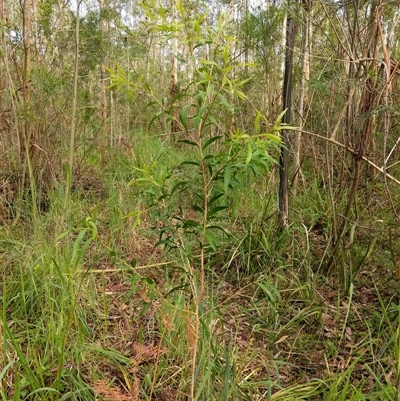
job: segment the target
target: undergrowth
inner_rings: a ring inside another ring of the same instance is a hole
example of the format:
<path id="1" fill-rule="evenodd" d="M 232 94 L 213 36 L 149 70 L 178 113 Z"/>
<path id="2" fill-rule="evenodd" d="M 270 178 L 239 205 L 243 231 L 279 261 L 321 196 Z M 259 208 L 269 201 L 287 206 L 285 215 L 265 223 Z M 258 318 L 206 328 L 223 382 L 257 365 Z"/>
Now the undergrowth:
<path id="1" fill-rule="evenodd" d="M 392 226 L 382 226 L 374 247 L 348 286 L 344 286 L 340 274 L 327 274 L 320 262 L 328 245 L 330 228 L 322 221 L 317 233 L 314 225 L 322 219 L 317 209 L 301 208 L 324 197 L 314 185 L 297 198 L 298 212 L 287 232 L 276 236 L 272 187 L 265 184 L 263 198 L 258 191 L 241 191 L 239 187 L 229 200 L 231 207 L 220 217 L 230 236 L 222 236 L 217 248 L 206 257 L 204 292 L 198 311 L 199 333 L 196 337 L 193 311 L 195 266 L 189 266 L 187 249 L 174 248 L 164 251 L 155 245 L 160 239 L 160 223 L 145 192 L 139 191 L 131 182 L 145 165 L 137 159 L 129 167 L 126 154 L 116 154 L 108 166 L 107 175 L 99 175 L 103 189 L 101 196 L 84 189 L 72 194 L 72 221 L 68 230 L 60 232 L 56 227 L 62 205 L 62 191 L 55 189 L 50 195 L 51 205 L 48 212 L 39 214 L 37 228 L 33 229 L 28 218 L 12 228 L 12 221 L 2 226 L 1 353 L 0 391 L 3 400 L 187 400 L 195 379 L 195 400 L 397 400 L 400 364 L 398 283 L 390 259 L 389 239 L 397 234 Z M 181 160 L 170 146 L 159 141 L 142 139 L 151 155 L 164 158 L 162 167 L 156 162 L 151 175 L 164 183 Z M 345 261 L 358 263 L 369 248 L 367 237 L 361 234 L 357 237 L 359 254 Z M 195 370 L 192 369 L 195 340 L 197 349 Z M 258 178 L 250 174 L 246 179 L 255 184 Z M 321 237 L 319 245 L 313 235 Z"/>
<path id="2" fill-rule="evenodd" d="M 116 71 L 109 70 L 111 88 L 129 97 L 143 91 L 149 110 L 156 110 L 149 132 L 132 132 L 129 139 L 108 146 L 106 153 L 89 149 L 83 154 L 77 153 L 75 171 L 68 170 L 68 191 L 60 178 L 45 188 L 46 208 L 40 208 L 34 182 L 29 182 L 32 196 L 20 196 L 13 205 L 2 192 L 0 243 L 1 270 L 0 393 L 3 400 L 86 400 L 237 401 L 248 400 L 398 400 L 400 384 L 399 300 L 397 231 L 385 183 L 376 180 L 373 190 L 366 184 L 360 189 L 339 238 L 339 223 L 346 201 L 346 188 L 322 181 L 314 169 L 303 166 L 303 182 L 291 196 L 291 225 L 281 232 L 277 227 L 276 164 L 281 146 L 280 131 L 293 129 L 281 123 L 284 112 L 272 125 L 242 92 L 248 80 L 240 80 L 234 72 L 240 66 L 229 57 L 229 38 L 222 17 L 214 27 L 206 27 L 198 34 L 205 15 L 187 17 L 181 7 L 182 25 L 172 25 L 148 9 L 149 27 L 166 36 L 178 33 L 197 49 L 203 45 L 216 61 L 187 59 L 193 66 L 193 77 L 168 100 L 156 97 L 150 84 L 139 87 L 118 65 Z M 238 104 L 246 105 L 254 121 L 251 133 L 235 127 L 233 118 Z M 166 138 L 154 134 L 157 121 L 164 129 L 169 123 L 174 134 Z M 327 263 L 335 246 L 335 264 Z"/>

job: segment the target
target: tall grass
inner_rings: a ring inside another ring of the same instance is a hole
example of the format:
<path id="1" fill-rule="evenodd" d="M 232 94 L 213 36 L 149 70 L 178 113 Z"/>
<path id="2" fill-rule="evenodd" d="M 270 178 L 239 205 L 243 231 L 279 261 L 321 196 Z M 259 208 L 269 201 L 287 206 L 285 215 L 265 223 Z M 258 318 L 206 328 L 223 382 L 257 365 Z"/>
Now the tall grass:
<path id="1" fill-rule="evenodd" d="M 172 174 L 182 174 L 176 166 L 188 157 L 184 149 L 178 151 L 156 138 L 142 138 L 130 154 L 116 152 L 104 171 L 96 170 L 102 185 L 102 193 L 76 188 L 72 195 L 70 227 L 60 232 L 57 222 L 62 211 L 63 191 L 56 188 L 50 195 L 50 211 L 36 215 L 37 225 L 31 225 L 29 214 L 15 227 L 0 230 L 1 256 L 1 347 L 0 392 L 2 400 L 148 400 L 153 399 L 186 400 L 195 379 L 194 400 L 397 400 L 399 385 L 399 310 L 391 266 L 381 266 L 382 278 L 376 280 L 375 289 L 369 281 L 379 273 L 362 268 L 352 280 L 351 292 L 347 291 L 332 277 L 326 277 L 319 266 L 318 251 L 310 226 L 319 218 L 317 209 L 301 207 L 312 203 L 317 188 L 298 197 L 299 212 L 288 232 L 276 237 L 273 217 L 274 191 L 265 184 L 263 199 L 257 186 L 252 191 L 238 187 L 230 200 L 232 207 L 221 216 L 232 237 L 221 237 L 219 248 L 206 260 L 204 294 L 198 308 L 198 331 L 196 335 L 193 308 L 193 287 L 197 286 L 195 256 L 189 253 L 190 237 L 182 247 L 164 252 L 154 246 L 159 228 L 151 191 L 132 184 L 147 167 L 158 183 L 163 183 Z M 249 185 L 256 185 L 258 179 L 250 174 L 246 179 Z M 194 341 L 198 343 L 195 365 L 192 371 Z M 316 194 L 316 201 L 322 202 L 324 194 Z M 378 243 L 372 256 L 382 251 Z"/>

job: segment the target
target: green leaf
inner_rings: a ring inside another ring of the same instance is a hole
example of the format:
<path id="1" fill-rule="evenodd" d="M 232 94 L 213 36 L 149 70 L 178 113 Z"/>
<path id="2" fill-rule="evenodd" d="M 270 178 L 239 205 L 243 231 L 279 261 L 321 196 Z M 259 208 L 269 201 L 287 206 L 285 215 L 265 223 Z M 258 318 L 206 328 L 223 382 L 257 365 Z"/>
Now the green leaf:
<path id="1" fill-rule="evenodd" d="M 165 294 L 165 298 L 166 297 L 177 291 L 181 291 L 187 289 L 189 285 L 190 284 L 183 284 L 173 288 Z"/>
<path id="2" fill-rule="evenodd" d="M 248 78 L 247 78 L 237 83 L 238 86 L 241 87 L 245 85 L 247 83 L 253 79 L 254 78 L 250 77 Z M 251 67 L 255 67 L 257 65 L 253 63 L 243 63 L 243 66 Z"/>
<path id="3" fill-rule="evenodd" d="M 176 7 L 179 12 L 181 17 L 182 17 L 182 19 L 184 18 L 186 13 L 185 12 L 185 8 L 183 6 L 183 2 L 181 1 L 176 1 L 175 3 Z"/>
<path id="4" fill-rule="evenodd" d="M 213 203 L 224 195 L 224 193 L 222 192 L 220 192 L 216 194 L 208 201 L 208 207 L 210 207 Z"/>
<path id="5" fill-rule="evenodd" d="M 231 234 L 225 230 L 225 229 L 220 226 L 212 225 L 208 226 L 207 225 L 207 229 L 216 229 L 223 232 L 225 234 L 229 237 L 231 237 Z"/>
<path id="6" fill-rule="evenodd" d="M 284 130 L 282 129 L 287 130 L 294 130 L 294 131 L 299 129 L 299 127 L 294 126 L 286 124 L 287 123 L 282 123 L 279 128 L 279 129 Z"/>
<path id="7" fill-rule="evenodd" d="M 183 161 L 183 162 L 179 164 L 179 166 L 188 165 L 193 165 L 199 167 L 200 167 L 200 163 L 193 161 Z"/>
<path id="8" fill-rule="evenodd" d="M 188 62 L 188 60 L 184 58 L 176 56 L 175 56 L 178 61 L 183 64 L 187 64 Z M 178 94 L 179 93 L 181 95 L 182 95 L 182 91 L 179 90 Z"/>
<path id="9" fill-rule="evenodd" d="M 208 117 L 208 121 L 206 125 L 204 126 L 214 126 L 220 129 L 221 129 L 220 124 L 218 122 L 219 117 L 217 117 L 211 112 L 210 112 Z"/>
<path id="10" fill-rule="evenodd" d="M 187 144 L 191 146 L 195 146 L 198 147 L 199 145 L 195 142 L 191 141 L 187 139 L 183 140 L 179 140 L 178 143 L 183 143 Z"/>
<path id="11" fill-rule="evenodd" d="M 257 114 L 254 120 L 254 131 L 256 135 L 260 132 L 260 124 L 261 114 L 258 110 L 257 113 Z"/>
<path id="12" fill-rule="evenodd" d="M 174 186 L 171 191 L 170 196 L 172 196 L 175 192 L 177 189 L 181 188 L 181 191 L 184 191 L 186 188 L 188 183 L 185 181 L 181 181 L 174 185 Z"/>
<path id="13" fill-rule="evenodd" d="M 251 160 L 253 155 L 252 146 L 250 142 L 248 144 L 248 150 L 246 159 L 245 163 L 246 167 L 248 166 Z"/>
<path id="14" fill-rule="evenodd" d="M 98 234 L 98 230 L 96 225 L 89 216 L 87 219 L 86 217 L 86 222 L 88 230 L 90 231 L 92 235 L 92 239 L 96 239 Z"/>
<path id="15" fill-rule="evenodd" d="M 140 312 L 140 316 L 143 316 L 149 309 L 151 305 L 151 303 L 148 303 L 143 301 L 142 308 L 142 310 Z"/>
<path id="16" fill-rule="evenodd" d="M 149 129 L 151 128 L 153 124 L 160 116 L 164 114 L 164 111 L 159 111 L 161 112 L 156 113 L 151 120 L 149 124 Z"/>
<path id="17" fill-rule="evenodd" d="M 224 192 L 226 196 L 228 194 L 229 186 L 231 181 L 232 173 L 232 166 L 230 163 L 226 166 L 224 174 Z"/>
<path id="18" fill-rule="evenodd" d="M 145 283 L 150 284 L 148 285 L 154 286 L 155 284 L 154 280 L 147 276 L 146 276 L 142 278 L 142 282 Z"/>
<path id="19" fill-rule="evenodd" d="M 81 244 L 83 241 L 83 239 L 87 232 L 87 229 L 82 229 L 84 230 L 81 230 L 74 242 L 72 250 L 71 261 L 71 262 L 76 260 L 77 258 L 79 261 L 80 249 Z"/>
<path id="20" fill-rule="evenodd" d="M 195 115 L 193 119 L 197 126 L 200 124 L 201 120 L 203 117 L 204 112 L 207 110 L 207 106 L 201 106 L 199 109 L 198 113 Z"/>
<path id="21" fill-rule="evenodd" d="M 202 105 L 205 100 L 206 94 L 206 92 L 202 90 L 199 90 L 199 86 L 198 84 L 197 90 L 198 92 L 196 98 L 199 105 Z"/>
<path id="22" fill-rule="evenodd" d="M 158 103 L 154 101 L 150 102 L 145 105 L 145 108 L 147 108 L 154 105 L 157 105 Z"/>
<path id="23" fill-rule="evenodd" d="M 185 220 L 182 226 L 182 228 L 195 227 L 199 227 L 199 223 L 193 220 L 189 219 L 187 220 Z"/>
<path id="24" fill-rule="evenodd" d="M 281 138 L 277 135 L 273 134 L 269 134 L 267 133 L 265 134 L 260 134 L 259 137 L 260 137 L 273 142 L 276 144 L 281 144 L 283 143 L 282 138 Z M 269 144 L 265 141 L 266 142 L 265 145 L 267 145 Z"/>
<path id="25" fill-rule="evenodd" d="M 188 131 L 187 120 L 187 114 L 191 106 L 191 104 L 186 104 L 182 109 L 180 113 L 179 112 L 179 117 L 180 121 L 185 129 L 186 133 Z"/>
<path id="26" fill-rule="evenodd" d="M 211 65 L 219 68 L 219 66 L 215 61 L 207 60 L 200 60 L 200 63 L 203 65 Z"/>
<path id="27" fill-rule="evenodd" d="M 154 246 L 155 247 L 162 246 L 160 245 L 165 245 L 165 247 L 174 248 L 176 248 L 176 246 L 173 240 L 169 239 L 165 239 L 167 240 L 161 240 L 157 242 Z"/>
<path id="28" fill-rule="evenodd" d="M 226 65 L 228 65 L 230 60 L 228 59 L 230 58 L 229 43 L 226 43 L 223 53 L 223 58 Z"/>
<path id="29" fill-rule="evenodd" d="M 246 100 L 247 98 L 247 97 L 244 92 L 243 92 L 236 88 L 234 88 L 234 91 L 237 97 L 242 100 Z"/>
<path id="30" fill-rule="evenodd" d="M 203 145 L 202 149 L 204 150 L 210 145 L 214 142 L 222 138 L 223 136 L 220 135 L 218 136 L 213 137 L 206 141 L 207 142 Z"/>
<path id="31" fill-rule="evenodd" d="M 287 110 L 286 108 L 285 110 L 281 112 L 281 113 L 277 118 L 275 122 L 275 127 L 279 127 L 283 118 L 284 115 L 286 114 Z"/>
<path id="32" fill-rule="evenodd" d="M 210 231 L 206 231 L 205 235 L 206 241 L 207 239 L 208 244 L 212 249 L 212 250 L 216 252 L 217 251 L 215 235 L 211 232 Z"/>
<path id="33" fill-rule="evenodd" d="M 203 214 L 204 213 L 204 209 L 197 205 L 192 205 L 192 209 Z"/>
<path id="34" fill-rule="evenodd" d="M 224 205 L 226 206 L 217 206 L 213 208 L 208 212 L 208 216 L 206 217 L 210 218 L 214 215 L 220 211 L 228 208 L 228 206 Z"/>
<path id="35" fill-rule="evenodd" d="M 9 362 L 8 362 L 6 366 L 3 369 L 0 374 L 0 381 L 3 381 L 3 379 L 7 372 L 12 366 L 12 365 L 17 361 L 13 360 Z"/>

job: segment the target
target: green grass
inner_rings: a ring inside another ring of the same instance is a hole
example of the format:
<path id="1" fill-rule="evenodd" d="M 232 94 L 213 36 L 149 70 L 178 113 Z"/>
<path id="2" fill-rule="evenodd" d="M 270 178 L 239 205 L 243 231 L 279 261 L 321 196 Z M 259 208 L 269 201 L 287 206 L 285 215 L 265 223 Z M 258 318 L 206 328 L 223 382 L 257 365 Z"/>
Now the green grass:
<path id="1" fill-rule="evenodd" d="M 373 248 L 366 228 L 358 228 L 354 247 L 344 251 L 342 266 L 352 284 L 346 286 L 339 271 L 329 275 L 323 269 L 331 234 L 329 200 L 315 182 L 300 192 L 292 203 L 293 225 L 284 233 L 276 235 L 274 210 L 275 204 L 273 182 L 250 174 L 242 178 L 245 185 L 234 187 L 230 208 L 221 214 L 219 220 L 232 236 L 220 235 L 217 249 L 207 259 L 204 294 L 200 303 L 196 303 L 199 265 L 195 238 L 174 230 L 181 242 L 178 248 L 167 251 L 154 247 L 161 227 L 159 217 L 170 205 L 156 199 L 170 174 L 183 174 L 176 166 L 190 156 L 183 148 L 177 150 L 156 138 L 139 137 L 130 153 L 116 152 L 106 166 L 82 169 L 73 194 L 70 207 L 71 217 L 66 227 L 61 225 L 63 196 L 62 186 L 51 190 L 49 211 L 38 213 L 38 224 L 33 229 L 28 212 L 15 226 L 11 220 L 1 228 L 1 347 L 0 392 L 2 400 L 152 400 L 156 394 L 169 400 L 186 400 L 193 387 L 196 400 L 398 400 L 400 362 L 398 285 L 392 261 L 397 251 L 389 237 L 397 234 L 392 226 L 381 226 Z M 174 211 L 188 213 L 191 197 L 182 196 Z M 369 217 L 366 210 L 359 210 L 360 227 L 367 224 Z M 152 186 L 138 182 L 144 172 L 154 181 Z M 357 266 L 363 264 L 352 277 L 348 274 L 350 263 Z M 386 206 L 376 211 L 375 219 L 388 213 Z M 318 220 L 323 226 L 317 230 L 313 228 Z M 370 248 L 368 258 L 362 258 Z"/>

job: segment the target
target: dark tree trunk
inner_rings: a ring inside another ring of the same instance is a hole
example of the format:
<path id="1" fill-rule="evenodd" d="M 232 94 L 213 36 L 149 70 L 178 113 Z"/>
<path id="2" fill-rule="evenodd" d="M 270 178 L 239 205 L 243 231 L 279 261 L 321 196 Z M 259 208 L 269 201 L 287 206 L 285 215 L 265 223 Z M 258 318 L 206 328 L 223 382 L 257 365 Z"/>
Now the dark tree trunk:
<path id="1" fill-rule="evenodd" d="M 291 114 L 292 84 L 293 51 L 294 47 L 295 29 L 294 21 L 290 13 L 287 18 L 286 35 L 285 68 L 283 90 L 283 110 L 286 110 L 282 122 L 287 124 L 290 122 Z M 280 152 L 279 166 L 280 179 L 279 186 L 279 229 L 282 230 L 287 227 L 289 219 L 288 185 L 288 172 L 289 146 L 288 131 L 284 130 L 282 132 L 283 145 Z M 288 0 L 288 5 L 290 10 L 290 0 Z"/>

